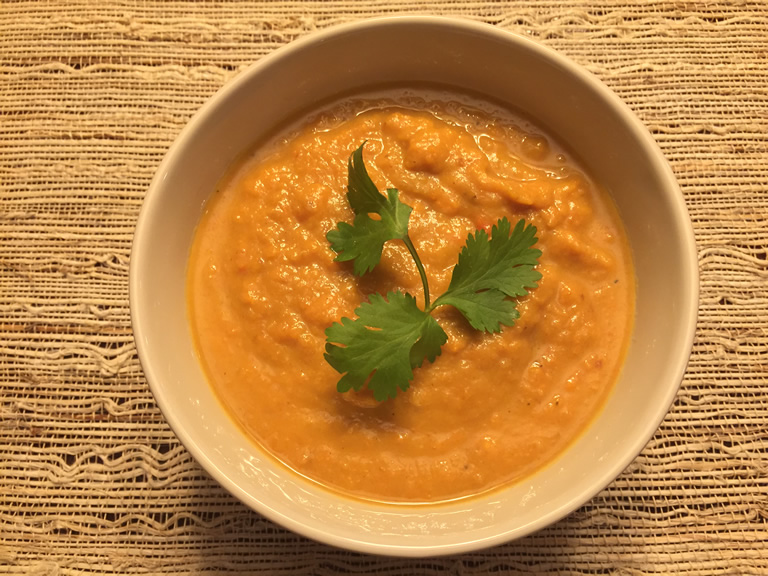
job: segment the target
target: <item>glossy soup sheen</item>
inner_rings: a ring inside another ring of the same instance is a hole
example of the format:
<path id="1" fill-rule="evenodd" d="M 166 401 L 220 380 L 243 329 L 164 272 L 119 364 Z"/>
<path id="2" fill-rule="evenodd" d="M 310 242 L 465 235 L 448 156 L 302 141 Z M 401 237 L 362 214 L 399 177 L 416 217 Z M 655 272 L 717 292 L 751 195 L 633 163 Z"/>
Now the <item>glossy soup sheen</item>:
<path id="1" fill-rule="evenodd" d="M 298 473 L 345 495 L 390 502 L 432 502 L 472 496 L 520 479 L 546 465 L 573 442 L 600 410 L 620 371 L 633 320 L 634 284 L 630 253 L 619 218 L 606 195 L 552 138 L 503 108 L 455 95 L 388 95 L 384 97 L 351 99 L 325 109 L 299 128 L 288 130 L 233 170 L 208 202 L 196 235 L 189 266 L 189 312 L 201 362 L 214 389 L 235 420 L 265 450 Z M 477 332 L 455 311 L 445 306 L 435 313 L 450 339 L 435 362 L 416 369 L 410 390 L 379 404 L 368 391 L 337 393 L 339 375 L 324 361 L 325 328 L 345 316 L 353 318 L 356 307 L 373 291 L 407 290 L 423 304 L 421 283 L 413 261 L 402 243 L 388 242 L 376 271 L 359 279 L 349 263 L 336 263 L 325 236 L 339 222 L 354 218 L 345 197 L 349 154 L 365 141 L 365 164 L 378 188 L 399 188 L 401 200 L 413 207 L 409 232 L 425 265 L 433 298 L 444 291 L 467 235 L 506 216 L 513 224 L 523 217 L 538 227 L 540 285 L 519 302 L 519 322 L 494 335 Z"/>

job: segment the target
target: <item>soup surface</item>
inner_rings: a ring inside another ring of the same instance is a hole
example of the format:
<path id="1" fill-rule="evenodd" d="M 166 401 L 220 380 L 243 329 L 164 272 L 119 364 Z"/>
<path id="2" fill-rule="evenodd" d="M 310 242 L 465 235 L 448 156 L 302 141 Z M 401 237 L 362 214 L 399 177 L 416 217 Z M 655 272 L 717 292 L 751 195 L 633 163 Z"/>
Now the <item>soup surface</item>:
<path id="1" fill-rule="evenodd" d="M 633 323 L 634 287 L 631 258 L 619 218 L 606 195 L 553 139 L 507 110 L 458 96 L 391 94 L 386 97 L 351 99 L 327 108 L 299 128 L 287 130 L 232 171 L 207 204 L 192 248 L 188 282 L 190 320 L 202 365 L 216 393 L 238 423 L 266 451 L 302 475 L 351 496 L 391 502 L 431 502 L 471 496 L 519 479 L 552 461 L 585 429 L 604 403 L 620 370 Z M 497 335 L 477 332 L 454 309 L 443 307 L 434 312 L 449 339 L 436 361 L 415 369 L 410 389 L 387 402 L 376 402 L 369 391 L 337 393 L 339 376 L 323 358 L 326 328 L 343 317 L 355 318 L 354 311 L 370 293 L 406 289 L 423 305 L 420 277 L 403 243 L 387 242 L 379 267 L 362 278 L 353 275 L 351 263 L 336 263 L 325 234 L 339 222 L 354 219 L 346 198 L 347 158 L 365 141 L 365 165 L 379 189 L 398 188 L 401 200 L 413 207 L 409 231 L 427 271 L 433 298 L 444 292 L 467 235 L 506 216 L 513 224 L 523 217 L 538 228 L 541 279 L 536 289 L 519 301 L 520 320 Z"/>

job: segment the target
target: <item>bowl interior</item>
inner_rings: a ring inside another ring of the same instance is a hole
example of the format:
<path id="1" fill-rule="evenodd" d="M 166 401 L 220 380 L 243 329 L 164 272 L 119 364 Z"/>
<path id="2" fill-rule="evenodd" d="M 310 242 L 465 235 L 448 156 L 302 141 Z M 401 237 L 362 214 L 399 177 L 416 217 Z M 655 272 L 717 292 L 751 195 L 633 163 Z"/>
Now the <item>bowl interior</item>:
<path id="1" fill-rule="evenodd" d="M 424 17 L 372 20 L 328 30 L 290 44 L 248 69 L 204 106 L 185 129 L 164 160 L 149 191 L 137 226 L 131 263 L 131 312 L 139 355 L 154 396 L 175 432 L 205 469 L 242 501 L 283 526 L 326 543 L 367 552 L 413 556 L 455 553 L 488 546 L 531 533 L 577 509 L 622 472 L 652 436 L 675 397 L 690 351 L 697 309 L 697 263 L 690 222 L 675 179 L 648 132 L 617 98 L 592 76 L 564 58 L 524 38 L 471 22 Z M 334 95 L 394 83 L 434 82 L 491 96 L 528 114 L 576 152 L 591 173 L 611 192 L 622 215 L 633 251 L 638 285 L 635 330 L 622 376 L 602 413 L 569 450 L 547 468 L 515 485 L 474 499 L 432 506 L 387 506 L 341 499 L 283 470 L 245 438 L 219 404 L 200 369 L 189 332 L 185 301 L 185 274 L 191 240 L 203 205 L 226 169 L 245 150 L 286 119 Z"/>

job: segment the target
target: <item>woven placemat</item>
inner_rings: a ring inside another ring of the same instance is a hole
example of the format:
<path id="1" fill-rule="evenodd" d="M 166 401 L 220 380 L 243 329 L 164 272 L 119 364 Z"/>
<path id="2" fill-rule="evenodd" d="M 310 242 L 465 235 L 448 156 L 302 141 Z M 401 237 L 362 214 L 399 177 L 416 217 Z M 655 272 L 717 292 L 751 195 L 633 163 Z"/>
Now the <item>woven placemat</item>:
<path id="1" fill-rule="evenodd" d="M 339 573 L 396 575 L 433 574 L 647 575 L 768 575 L 768 123 L 768 4 L 762 0 L 421 1 L 199 1 L 114 0 L 75 2 L 6 0 L 0 4 L 0 573 L 49 575 L 222 573 L 327 575 Z M 698 330 L 691 361 L 676 404 L 649 445 L 624 474 L 578 512 L 533 536 L 479 553 L 425 560 L 379 558 L 336 550 L 292 534 L 252 512 L 218 486 L 178 443 L 153 401 L 136 356 L 128 309 L 128 266 L 133 231 L 144 194 L 160 160 L 189 117 L 214 92 L 256 59 L 308 32 L 350 20 L 393 13 L 424 13 L 462 16 L 528 35 L 580 62 L 614 89 L 649 127 L 668 158 L 685 194 L 699 248 L 702 292 Z"/>

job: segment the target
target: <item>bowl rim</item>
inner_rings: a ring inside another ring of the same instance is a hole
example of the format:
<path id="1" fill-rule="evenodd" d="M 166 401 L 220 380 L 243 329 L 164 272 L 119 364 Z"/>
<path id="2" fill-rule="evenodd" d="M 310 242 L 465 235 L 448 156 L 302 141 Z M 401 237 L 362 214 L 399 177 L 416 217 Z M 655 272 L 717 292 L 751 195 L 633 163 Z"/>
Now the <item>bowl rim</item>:
<path id="1" fill-rule="evenodd" d="M 490 547 L 533 533 L 563 518 L 586 503 L 613 481 L 634 461 L 657 430 L 675 400 L 685 372 L 693 343 L 697 321 L 699 286 L 697 250 L 692 226 L 683 195 L 676 183 L 675 177 L 661 150 L 645 126 L 624 102 L 597 77 L 566 56 L 525 36 L 489 24 L 458 17 L 414 15 L 410 16 L 397 15 L 356 20 L 311 32 L 280 47 L 256 61 L 223 86 L 196 111 L 169 148 L 157 170 L 144 198 L 135 229 L 130 261 L 129 282 L 129 298 L 132 329 L 140 362 L 150 389 L 164 417 L 179 440 L 208 473 L 229 492 L 263 516 L 296 533 L 326 544 L 359 552 L 408 557 L 419 557 L 461 553 Z M 147 346 L 141 312 L 139 265 L 143 253 L 150 248 L 146 244 L 146 230 L 158 200 L 159 188 L 181 144 L 198 130 L 210 112 L 218 106 L 220 101 L 267 67 L 277 65 L 282 59 L 338 36 L 352 32 L 358 33 L 374 27 L 421 26 L 425 25 L 458 29 L 485 35 L 506 43 L 516 43 L 565 69 L 620 110 L 630 129 L 636 132 L 646 149 L 651 150 L 658 167 L 677 188 L 678 194 L 669 199 L 676 211 L 677 219 L 685 229 L 680 239 L 680 246 L 686 258 L 680 265 L 686 269 L 691 291 L 690 306 L 680 314 L 686 326 L 686 339 L 679 349 L 689 351 L 686 355 L 680 354 L 674 369 L 677 386 L 669 386 L 665 397 L 666 409 L 659 412 L 657 420 L 645 422 L 632 449 L 627 451 L 624 458 L 605 468 L 603 475 L 570 501 L 569 505 L 551 510 L 527 527 L 524 534 L 510 536 L 509 531 L 500 531 L 491 537 L 457 543 L 451 542 L 426 546 L 404 543 L 400 546 L 382 545 L 370 539 L 343 538 L 312 527 L 256 500 L 241 487 L 234 484 L 180 423 L 173 408 L 158 388 L 158 376 L 152 365 L 146 364 Z"/>

